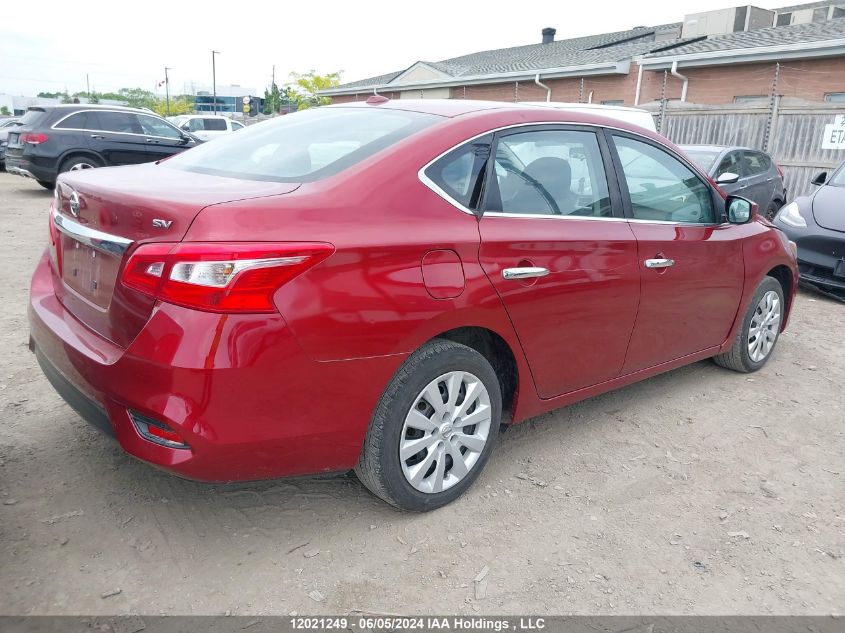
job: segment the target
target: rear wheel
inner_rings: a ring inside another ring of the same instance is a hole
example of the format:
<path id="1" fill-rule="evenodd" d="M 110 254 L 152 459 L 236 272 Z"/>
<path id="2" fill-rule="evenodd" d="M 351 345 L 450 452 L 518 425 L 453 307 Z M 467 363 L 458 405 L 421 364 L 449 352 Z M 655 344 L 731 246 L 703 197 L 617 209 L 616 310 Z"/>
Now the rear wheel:
<path id="1" fill-rule="evenodd" d="M 771 221 L 777 214 L 779 210 L 782 206 L 782 203 L 776 200 L 773 200 L 767 209 L 766 214 L 767 219 Z"/>
<path id="2" fill-rule="evenodd" d="M 62 164 L 59 171 L 61 173 L 97 168 L 103 165 L 96 159 L 86 156 L 77 156 L 66 159 Z"/>
<path id="3" fill-rule="evenodd" d="M 485 465 L 495 443 L 501 419 L 501 392 L 495 372 L 484 356 L 465 345 L 442 339 L 435 339 L 409 357 L 388 386 L 374 413 L 355 473 L 364 485 L 377 496 L 400 509 L 415 511 L 432 510 L 453 501 L 471 486 Z"/>
<path id="4" fill-rule="evenodd" d="M 715 357 L 714 361 L 723 367 L 744 373 L 758 371 L 769 359 L 779 336 L 785 305 L 783 291 L 779 282 L 771 277 L 766 277 L 757 288 L 739 331 L 730 350 Z"/>

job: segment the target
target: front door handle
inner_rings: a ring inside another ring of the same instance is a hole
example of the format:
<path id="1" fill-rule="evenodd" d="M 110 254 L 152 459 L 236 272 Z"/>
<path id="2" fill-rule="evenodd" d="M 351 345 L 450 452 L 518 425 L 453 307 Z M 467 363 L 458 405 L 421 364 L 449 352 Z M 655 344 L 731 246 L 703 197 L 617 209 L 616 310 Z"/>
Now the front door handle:
<path id="1" fill-rule="evenodd" d="M 548 268 L 534 267 L 520 267 L 516 268 L 508 268 L 502 270 L 502 275 L 505 280 L 537 278 L 547 276 L 549 272 Z"/>
<path id="2" fill-rule="evenodd" d="M 102 135 L 98 134 L 92 134 L 89 136 L 93 139 L 95 139 L 102 140 L 106 138 Z"/>
<path id="3" fill-rule="evenodd" d="M 644 261 L 646 268 L 653 268 L 653 269 L 670 267 L 674 265 L 674 260 L 670 259 L 662 258 L 658 258 L 654 259 L 648 259 Z"/>

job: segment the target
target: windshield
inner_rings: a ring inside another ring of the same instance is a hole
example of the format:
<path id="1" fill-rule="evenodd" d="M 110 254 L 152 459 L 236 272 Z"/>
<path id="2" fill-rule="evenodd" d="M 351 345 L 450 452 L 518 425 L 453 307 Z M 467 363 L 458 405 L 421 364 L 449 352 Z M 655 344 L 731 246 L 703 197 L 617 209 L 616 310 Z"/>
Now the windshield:
<path id="1" fill-rule="evenodd" d="M 186 171 L 244 179 L 284 182 L 310 182 L 333 175 L 373 155 L 377 152 L 442 119 L 435 115 L 404 111 L 355 108 L 316 108 L 283 116 L 248 128 L 235 135 L 225 136 L 169 159 L 164 165 Z"/>
<path id="2" fill-rule="evenodd" d="M 709 173 L 718 157 L 720 156 L 722 150 L 710 150 L 682 148 L 685 154 L 700 168 L 706 173 Z"/>
<path id="3" fill-rule="evenodd" d="M 845 187 L 845 163 L 843 163 L 833 175 L 830 180 L 828 184 L 835 186 L 840 186 Z"/>

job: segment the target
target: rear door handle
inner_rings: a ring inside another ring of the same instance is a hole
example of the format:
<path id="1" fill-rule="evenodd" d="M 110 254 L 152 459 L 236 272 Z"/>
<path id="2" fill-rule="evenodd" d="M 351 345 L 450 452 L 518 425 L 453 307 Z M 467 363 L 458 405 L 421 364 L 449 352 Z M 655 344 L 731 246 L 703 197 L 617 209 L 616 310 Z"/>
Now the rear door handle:
<path id="1" fill-rule="evenodd" d="M 105 138 L 103 135 L 97 134 L 92 134 L 89 136 L 93 139 L 103 140 Z"/>
<path id="2" fill-rule="evenodd" d="M 670 259 L 662 258 L 657 258 L 655 259 L 646 259 L 644 263 L 645 263 L 646 268 L 665 268 L 670 267 L 674 265 L 674 260 Z"/>
<path id="3" fill-rule="evenodd" d="M 508 268 L 502 270 L 502 275 L 505 280 L 537 278 L 547 276 L 549 273 L 549 269 L 538 267 L 521 267 L 517 268 Z"/>

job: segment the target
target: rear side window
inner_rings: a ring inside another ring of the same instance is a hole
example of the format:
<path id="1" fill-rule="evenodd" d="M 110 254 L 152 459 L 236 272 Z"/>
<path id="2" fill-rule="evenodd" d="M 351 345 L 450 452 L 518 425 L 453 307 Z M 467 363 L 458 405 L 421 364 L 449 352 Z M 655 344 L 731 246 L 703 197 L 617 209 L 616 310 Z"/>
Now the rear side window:
<path id="1" fill-rule="evenodd" d="M 204 129 L 207 131 L 227 131 L 226 121 L 222 119 L 206 118 L 208 119 L 203 119 L 204 125 Z"/>
<path id="2" fill-rule="evenodd" d="M 90 129 L 88 123 L 88 112 L 78 112 L 67 117 L 55 125 L 56 128 L 63 129 L 82 129 L 80 130 Z"/>
<path id="3" fill-rule="evenodd" d="M 484 168 L 490 153 L 492 136 L 486 136 L 465 144 L 442 157 L 426 169 L 425 175 L 449 197 L 465 207 L 473 209 L 477 206 L 480 194 Z"/>
<path id="4" fill-rule="evenodd" d="M 212 143 L 203 144 L 166 161 L 165 166 L 192 172 L 253 180 L 284 182 L 310 182 L 334 175 L 425 128 L 444 119 L 440 116 L 416 112 L 387 109 L 325 107 L 305 110 L 251 126 L 237 134 L 224 135 Z"/>
<path id="5" fill-rule="evenodd" d="M 142 134 L 143 132 L 135 114 L 127 112 L 100 111 L 96 113 L 96 117 L 99 123 L 97 127 L 98 130 L 118 133 L 123 133 Z"/>

